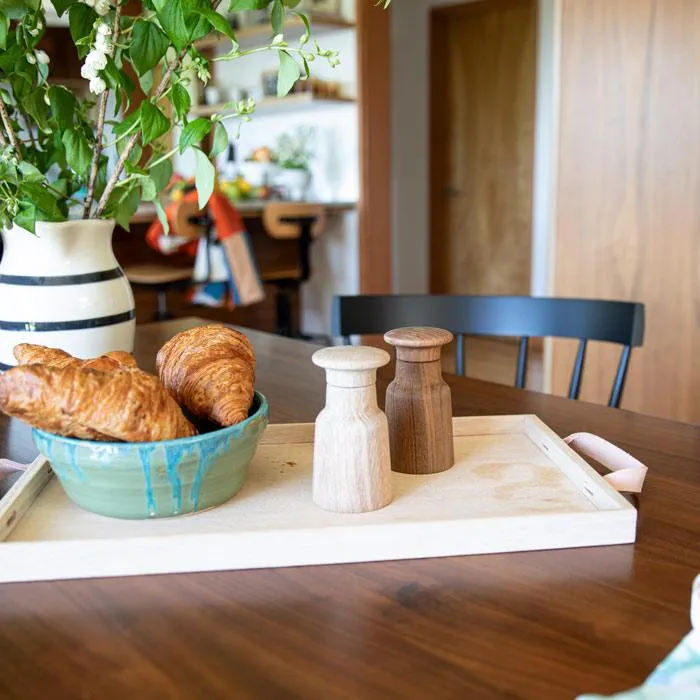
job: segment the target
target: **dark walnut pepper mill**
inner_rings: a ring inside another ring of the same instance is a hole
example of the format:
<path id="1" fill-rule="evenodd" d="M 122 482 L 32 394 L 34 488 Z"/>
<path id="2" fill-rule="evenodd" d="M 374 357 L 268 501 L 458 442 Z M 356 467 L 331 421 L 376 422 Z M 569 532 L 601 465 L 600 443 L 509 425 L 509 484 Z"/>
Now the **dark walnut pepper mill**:
<path id="1" fill-rule="evenodd" d="M 445 471 L 454 465 L 451 392 L 442 375 L 441 360 L 442 346 L 454 340 L 451 332 L 442 329 L 426 327 L 394 329 L 383 336 L 387 343 L 396 347 L 396 376 L 387 389 L 385 409 L 389 424 L 392 471 L 413 474 L 430 474 Z"/>

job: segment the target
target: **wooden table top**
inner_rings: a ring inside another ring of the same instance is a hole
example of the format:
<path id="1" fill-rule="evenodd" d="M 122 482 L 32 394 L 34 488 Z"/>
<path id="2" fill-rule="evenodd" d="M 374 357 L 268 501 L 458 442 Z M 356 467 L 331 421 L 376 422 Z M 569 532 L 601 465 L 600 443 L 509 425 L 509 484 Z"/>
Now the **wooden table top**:
<path id="1" fill-rule="evenodd" d="M 700 570 L 700 428 L 457 377 L 449 377 L 456 415 L 535 413 L 561 435 L 577 431 L 592 431 L 626 448 L 651 467 L 641 502 L 637 545 L 354 565 L 6 585 L 0 585 L 0 698 L 59 700 L 81 698 L 245 699 L 464 699 L 493 698 L 571 699 L 583 692 L 611 693 L 639 685 L 689 630 L 690 583 Z M 324 400 L 324 374 L 311 364 L 312 345 L 250 331 L 258 356 L 258 388 L 270 398 L 272 422 L 313 421 Z M 175 332 L 198 322 L 189 320 L 138 328 L 137 355 L 145 369 L 152 368 L 156 348 Z M 2 455 L 26 461 L 36 454 L 23 424 L 0 421 Z M 381 397 L 387 381 L 387 372 L 379 380 Z"/>

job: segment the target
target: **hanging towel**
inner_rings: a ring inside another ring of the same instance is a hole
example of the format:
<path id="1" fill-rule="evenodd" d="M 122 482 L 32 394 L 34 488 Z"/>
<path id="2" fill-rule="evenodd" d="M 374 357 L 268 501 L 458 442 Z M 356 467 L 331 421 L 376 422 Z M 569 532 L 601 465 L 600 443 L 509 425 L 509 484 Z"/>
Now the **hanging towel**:
<path id="1" fill-rule="evenodd" d="M 165 255 L 183 252 L 195 259 L 193 280 L 194 284 L 190 293 L 190 302 L 200 305 L 233 308 L 254 304 L 264 300 L 264 289 L 255 260 L 248 233 L 238 212 L 225 196 L 218 192 L 213 193 L 207 205 L 207 212 L 213 223 L 213 235 L 192 240 L 186 236 L 180 236 L 175 228 L 178 210 L 182 203 L 197 203 L 197 191 L 191 188 L 183 194 L 181 189 L 172 188 L 173 200 L 166 208 L 166 215 L 171 226 L 171 234 L 166 236 L 159 220 L 154 221 L 149 228 L 146 238 L 148 244 Z"/>

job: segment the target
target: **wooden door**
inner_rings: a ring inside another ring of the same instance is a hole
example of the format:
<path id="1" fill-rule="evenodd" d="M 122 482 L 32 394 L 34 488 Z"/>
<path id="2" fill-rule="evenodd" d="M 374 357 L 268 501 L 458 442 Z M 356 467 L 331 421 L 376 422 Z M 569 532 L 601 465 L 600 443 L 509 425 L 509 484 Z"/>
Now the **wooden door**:
<path id="1" fill-rule="evenodd" d="M 684 0 L 563 0 L 561 118 L 555 284 L 556 295 L 633 300 L 646 304 L 646 347 L 633 353 L 623 408 L 663 417 L 700 423 L 700 127 L 700 2 Z M 589 350 L 581 395 L 586 400 L 606 402 L 620 349 L 600 345 Z M 575 350 L 556 343 L 554 353 L 554 391 L 565 391 Z"/>
<path id="2" fill-rule="evenodd" d="M 529 294 L 530 288 L 531 232 L 535 103 L 537 0 L 483 0 L 462 6 L 433 10 L 431 20 L 431 245 L 431 292 L 438 293 L 489 294 Z"/>

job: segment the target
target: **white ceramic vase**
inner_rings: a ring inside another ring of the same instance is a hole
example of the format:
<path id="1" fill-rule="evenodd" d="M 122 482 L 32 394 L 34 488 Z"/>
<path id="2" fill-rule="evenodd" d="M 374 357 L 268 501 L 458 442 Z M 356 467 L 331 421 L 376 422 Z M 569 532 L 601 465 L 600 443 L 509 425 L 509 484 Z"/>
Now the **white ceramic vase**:
<path id="1" fill-rule="evenodd" d="M 2 232 L 4 250 L 0 266 L 0 369 L 17 364 L 12 352 L 15 345 L 25 342 L 60 348 L 78 357 L 89 358 L 114 350 L 133 351 L 135 328 L 134 298 L 129 284 L 113 253 L 111 240 L 115 222 L 100 220 L 79 220 L 58 223 L 36 222 L 36 236 L 18 227 Z"/>

